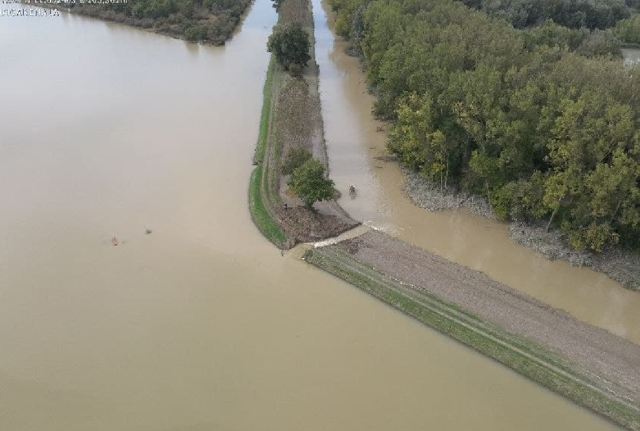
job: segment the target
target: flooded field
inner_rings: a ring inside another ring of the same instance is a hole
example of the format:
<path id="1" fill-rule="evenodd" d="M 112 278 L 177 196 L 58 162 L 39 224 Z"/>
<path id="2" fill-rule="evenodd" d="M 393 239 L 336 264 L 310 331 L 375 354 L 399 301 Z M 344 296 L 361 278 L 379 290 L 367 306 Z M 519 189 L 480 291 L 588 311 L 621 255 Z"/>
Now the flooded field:
<path id="1" fill-rule="evenodd" d="M 129 28 L 68 15 L 57 18 L 1 18 L 0 115 L 0 341 L 0 430 L 43 431 L 403 430 L 492 430 L 609 430 L 614 426 L 375 301 L 364 293 L 280 252 L 263 239 L 250 220 L 246 197 L 262 99 L 262 86 L 268 60 L 264 45 L 276 18 L 270 1 L 257 0 L 237 35 L 224 47 L 203 47 Z M 393 201 L 384 205 L 393 215 Z"/>

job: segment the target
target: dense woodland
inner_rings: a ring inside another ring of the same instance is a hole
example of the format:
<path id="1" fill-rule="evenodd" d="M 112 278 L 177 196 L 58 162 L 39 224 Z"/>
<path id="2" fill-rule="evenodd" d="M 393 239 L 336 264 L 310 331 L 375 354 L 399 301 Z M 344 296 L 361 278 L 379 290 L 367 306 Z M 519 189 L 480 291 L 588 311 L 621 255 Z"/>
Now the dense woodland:
<path id="1" fill-rule="evenodd" d="M 407 0 L 330 0 L 338 13 L 337 30 L 351 40 L 366 66 L 368 80 L 378 97 L 374 110 L 378 116 L 392 121 L 389 146 L 406 164 L 438 184 L 484 195 L 502 219 L 543 222 L 561 229 L 575 249 L 600 251 L 617 243 L 639 248 L 640 232 L 640 69 L 624 67 L 616 55 L 616 33 L 626 25 L 638 27 L 638 18 L 628 18 L 637 4 L 610 0 L 499 1 Z M 512 18 L 513 5 L 521 5 L 524 12 Z"/>
<path id="2" fill-rule="evenodd" d="M 516 28 L 524 28 L 538 25 L 549 19 L 560 25 L 573 28 L 605 29 L 615 26 L 618 21 L 629 17 L 640 5 L 639 0 L 491 0 L 460 0 L 471 8 L 482 10 L 492 17 L 506 20 Z"/>
<path id="3" fill-rule="evenodd" d="M 152 29 L 157 32 L 194 41 L 216 44 L 222 44 L 230 37 L 246 7 L 250 4 L 251 0 L 129 0 L 125 3 L 101 4 L 84 4 L 76 3 L 70 4 L 73 12 L 98 18 L 122 23 L 139 27 Z"/>

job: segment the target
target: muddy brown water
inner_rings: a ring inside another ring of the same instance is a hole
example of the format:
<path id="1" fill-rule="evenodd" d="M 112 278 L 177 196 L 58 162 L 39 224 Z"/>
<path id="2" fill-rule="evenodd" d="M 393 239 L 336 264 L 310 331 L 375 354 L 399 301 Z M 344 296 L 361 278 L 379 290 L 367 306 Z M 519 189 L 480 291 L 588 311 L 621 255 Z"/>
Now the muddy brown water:
<path id="1" fill-rule="evenodd" d="M 586 268 L 577 268 L 560 261 L 553 262 L 534 252 L 513 242 L 509 237 L 506 225 L 477 216 L 465 210 L 446 211 L 435 213 L 415 207 L 402 190 L 404 179 L 396 163 L 382 161 L 377 158 L 386 154 L 386 133 L 376 131 L 385 125 L 374 120 L 371 110 L 374 99 L 368 94 L 364 75 L 356 59 L 345 54 L 346 43 L 335 36 L 326 24 L 334 22 L 331 11 L 318 0 L 314 0 L 317 45 L 316 54 L 320 69 L 320 89 L 331 174 L 342 194 L 340 204 L 355 218 L 375 227 L 389 232 L 407 241 L 458 263 L 483 272 L 497 280 L 567 312 L 584 321 L 607 330 L 636 343 L 640 343 L 640 293 L 630 291 L 606 276 Z M 348 193 L 350 184 L 357 188 L 357 197 L 353 200 Z"/>
<path id="2" fill-rule="evenodd" d="M 404 430 L 613 430 L 607 422 L 411 320 L 356 289 L 274 249 L 254 228 L 247 209 L 247 190 L 262 98 L 262 84 L 268 60 L 264 46 L 275 17 L 270 1 L 258 0 L 236 37 L 224 48 L 198 46 L 141 31 L 73 16 L 54 18 L 0 18 L 0 201 L 0 430 L 33 431 Z"/>

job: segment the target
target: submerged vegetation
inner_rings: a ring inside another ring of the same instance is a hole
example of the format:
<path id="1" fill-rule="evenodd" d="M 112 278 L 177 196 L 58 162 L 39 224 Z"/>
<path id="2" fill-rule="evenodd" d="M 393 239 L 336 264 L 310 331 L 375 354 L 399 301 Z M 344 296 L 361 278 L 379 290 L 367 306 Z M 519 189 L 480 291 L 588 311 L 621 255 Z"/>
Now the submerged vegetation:
<path id="1" fill-rule="evenodd" d="M 252 0 L 130 0 L 124 3 L 87 4 L 81 3 L 69 3 L 70 11 L 80 14 L 152 30 L 164 34 L 193 41 L 209 43 L 218 45 L 224 43 L 231 35 L 244 11 Z"/>
<path id="2" fill-rule="evenodd" d="M 622 22 L 636 5 L 613 2 L 554 2 L 562 6 L 600 5 L 589 12 L 572 14 L 584 18 L 576 23 L 546 11 L 518 24 L 486 13 L 487 2 L 468 2 L 473 8 L 454 0 L 330 0 L 338 14 L 337 29 L 350 39 L 366 66 L 368 80 L 378 97 L 375 108 L 376 115 L 392 121 L 389 148 L 407 165 L 438 184 L 486 196 L 497 215 L 506 220 L 529 221 L 542 220 L 550 227 L 558 227 L 575 249 L 599 251 L 617 244 L 638 248 L 640 240 L 640 74 L 609 54 L 617 41 L 606 28 Z M 496 2 L 506 13 L 515 2 Z M 548 3 L 522 1 L 532 7 Z M 547 19 L 557 19 L 564 27 Z M 535 25 L 522 30 L 514 28 Z"/>

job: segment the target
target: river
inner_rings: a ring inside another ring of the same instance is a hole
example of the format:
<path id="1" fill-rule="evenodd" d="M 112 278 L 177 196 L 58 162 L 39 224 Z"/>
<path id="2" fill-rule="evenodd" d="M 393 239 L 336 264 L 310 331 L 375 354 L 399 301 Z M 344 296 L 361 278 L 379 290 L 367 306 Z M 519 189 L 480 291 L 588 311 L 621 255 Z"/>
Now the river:
<path id="1" fill-rule="evenodd" d="M 249 217 L 246 195 L 262 100 L 262 87 L 268 59 L 264 44 L 276 17 L 268 0 L 257 0 L 237 35 L 224 47 L 203 47 L 134 29 L 75 16 L 0 18 L 0 137 L 0 323 L 0 429 L 14 431 L 56 431 L 381 430 L 468 430 L 471 423 L 474 430 L 607 430 L 615 427 L 493 362 L 419 324 L 352 287 L 288 255 L 284 257 L 257 232 Z"/>
<path id="2" fill-rule="evenodd" d="M 376 121 L 370 112 L 375 98 L 368 93 L 364 75 L 359 66 L 358 60 L 345 54 L 346 42 L 336 38 L 327 24 L 327 16 L 333 22 L 332 12 L 318 0 L 314 0 L 314 14 L 317 41 L 316 54 L 320 69 L 320 88 L 331 175 L 342 194 L 340 204 L 355 218 L 375 227 L 385 230 L 407 241 L 458 263 L 483 272 L 493 278 L 555 307 L 566 311 L 584 321 L 607 330 L 636 343 L 640 343 L 640 293 L 630 291 L 606 276 L 589 269 L 573 267 L 564 261 L 553 262 L 529 249 L 515 243 L 508 237 L 507 225 L 477 216 L 466 210 L 446 211 L 435 213 L 415 207 L 402 190 L 404 178 L 395 162 L 386 163 L 378 158 L 386 155 L 386 133 L 376 131 L 385 125 Z M 349 185 L 354 185 L 359 193 L 354 200 L 348 194 Z"/>

